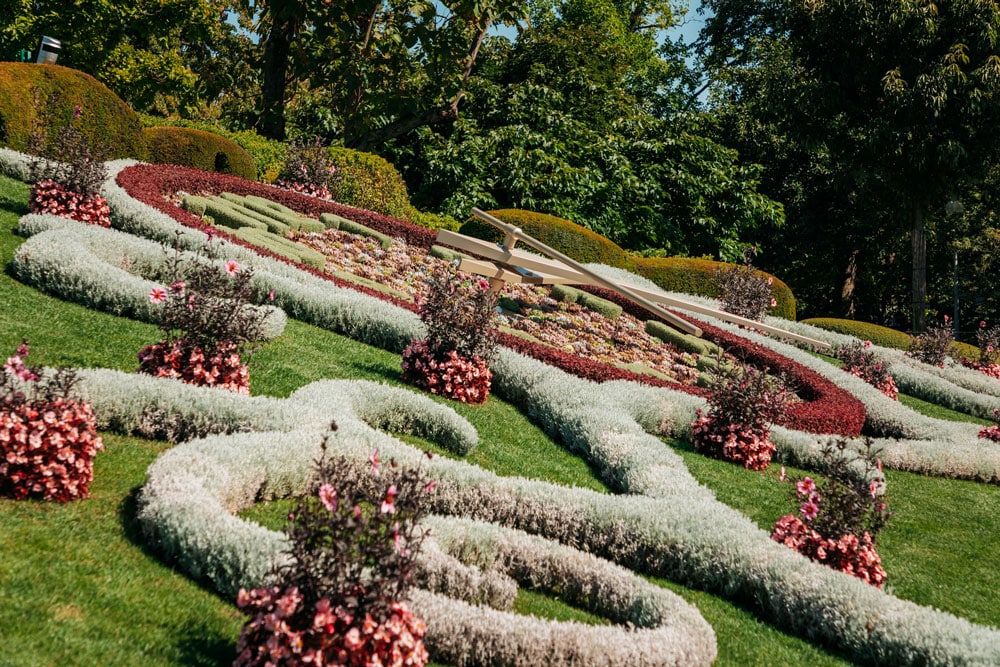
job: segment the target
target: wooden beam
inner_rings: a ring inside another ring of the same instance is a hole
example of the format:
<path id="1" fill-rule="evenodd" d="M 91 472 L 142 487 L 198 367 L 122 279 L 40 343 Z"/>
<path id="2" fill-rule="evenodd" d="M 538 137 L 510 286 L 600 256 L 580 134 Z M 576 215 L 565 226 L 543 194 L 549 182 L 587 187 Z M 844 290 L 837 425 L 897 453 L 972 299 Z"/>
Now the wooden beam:
<path id="1" fill-rule="evenodd" d="M 544 254 L 554 258 L 558 262 L 547 262 L 554 265 L 547 270 L 558 275 L 567 268 L 573 273 L 580 274 L 591 282 L 611 290 L 629 299 L 676 328 L 688 334 L 701 337 L 702 333 L 701 329 L 669 312 L 659 305 L 623 286 L 588 269 L 562 253 L 524 233 L 521 229 L 508 224 L 474 207 L 472 213 L 525 244 Z M 513 259 L 517 250 L 502 251 L 509 259 L 500 259 L 506 263 Z M 531 266 L 523 262 L 519 255 L 515 263 L 530 269 Z M 438 241 L 447 243 L 441 236 L 439 231 Z M 529 257 L 529 262 L 532 256 L 528 253 L 518 253 Z M 560 261 L 564 266 L 558 266 Z"/>

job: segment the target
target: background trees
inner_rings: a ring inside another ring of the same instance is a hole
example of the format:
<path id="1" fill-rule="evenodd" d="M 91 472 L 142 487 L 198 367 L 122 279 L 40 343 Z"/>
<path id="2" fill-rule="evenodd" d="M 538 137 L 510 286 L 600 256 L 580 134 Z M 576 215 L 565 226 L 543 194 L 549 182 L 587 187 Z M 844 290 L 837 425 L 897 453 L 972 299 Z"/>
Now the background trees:
<path id="1" fill-rule="evenodd" d="M 780 2 L 711 0 L 705 3 L 714 13 L 703 34 L 709 62 L 719 81 L 716 94 L 727 137 L 765 167 L 765 192 L 788 204 L 789 224 L 781 239 L 799 258 L 787 262 L 804 276 L 802 282 L 788 276 L 796 289 L 812 283 L 823 287 L 808 298 L 821 310 L 838 304 L 844 313 L 885 321 L 897 314 L 898 295 L 878 294 L 887 277 L 898 276 L 907 235 L 909 244 L 912 326 L 922 330 L 926 311 L 927 234 L 946 230 L 941 224 L 945 203 L 982 178 L 998 149 L 997 94 L 1000 89 L 1000 58 L 997 41 L 1000 10 L 991 0 L 951 0 L 943 2 L 900 0 L 784 0 Z"/>

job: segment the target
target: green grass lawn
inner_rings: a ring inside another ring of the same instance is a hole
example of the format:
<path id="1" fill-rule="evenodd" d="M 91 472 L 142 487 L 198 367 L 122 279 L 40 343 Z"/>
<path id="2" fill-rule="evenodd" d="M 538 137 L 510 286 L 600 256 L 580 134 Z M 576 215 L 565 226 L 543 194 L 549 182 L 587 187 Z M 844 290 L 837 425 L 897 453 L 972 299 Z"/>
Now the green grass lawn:
<path id="1" fill-rule="evenodd" d="M 146 547 L 134 527 L 134 497 L 145 478 L 145 469 L 168 444 L 104 433 L 107 451 L 97 455 L 91 499 L 62 505 L 0 499 L 0 665 L 68 664 L 73 665 L 231 665 L 242 618 L 233 604 L 162 564 Z M 898 514 L 879 542 L 893 591 L 908 599 L 942 608 L 976 621 L 1000 626 L 1000 611 L 990 597 L 1000 584 L 1000 557 L 995 552 L 995 537 L 1000 531 L 1000 488 L 890 472 L 890 504 Z M 0 273 L 0 355 L 10 354 L 23 337 L 32 340 L 30 363 L 135 369 L 138 348 L 159 339 L 156 327 L 88 310 L 44 295 Z M 359 378 L 399 384 L 399 357 L 300 322 L 290 321 L 284 335 L 266 345 L 250 362 L 253 392 L 284 397 L 302 385 L 323 378 Z M 450 404 L 479 430 L 481 445 L 467 460 L 505 475 L 518 475 L 607 491 L 586 464 L 549 439 L 514 407 L 494 397 L 481 407 Z M 737 604 L 669 582 L 660 582 L 695 604 L 717 632 L 721 665 L 831 665 L 848 663 L 818 647 L 769 627 Z M 788 484 L 777 481 L 777 472 L 753 473 L 696 455 L 686 444 L 668 441 L 684 458 L 693 474 L 724 502 L 745 512 L 763 528 L 791 509 Z M 26 201 L 27 187 L 0 177 L 0 259 L 6 267 L 20 239 L 11 233 Z M 517 612 L 595 623 L 603 622 L 548 596 L 524 591 L 517 600 Z M 283 515 L 280 504 L 252 509 L 251 515 L 270 522 Z M 419 446 L 433 446 L 411 438 Z"/>

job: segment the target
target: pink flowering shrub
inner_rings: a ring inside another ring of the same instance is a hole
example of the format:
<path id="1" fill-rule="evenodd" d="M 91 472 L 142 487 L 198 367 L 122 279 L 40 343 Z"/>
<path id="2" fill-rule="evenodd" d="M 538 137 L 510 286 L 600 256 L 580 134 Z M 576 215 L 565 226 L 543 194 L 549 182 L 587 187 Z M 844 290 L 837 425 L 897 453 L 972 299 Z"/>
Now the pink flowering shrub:
<path id="1" fill-rule="evenodd" d="M 813 560 L 856 577 L 878 588 L 882 588 L 887 576 L 875 547 L 875 536 L 884 527 L 890 516 L 884 495 L 880 461 L 876 457 L 869 439 L 862 457 L 865 464 L 864 476 L 858 477 L 849 470 L 844 457 L 846 442 L 828 443 L 823 447 L 827 466 L 827 478 L 819 483 L 808 477 L 795 482 L 794 497 L 801 516 L 785 515 L 776 522 L 772 530 L 772 539 L 793 549 Z"/>
<path id="2" fill-rule="evenodd" d="M 164 341 L 143 347 L 138 356 L 140 364 L 139 372 L 156 376 L 179 379 L 186 383 L 200 386 L 219 387 L 245 395 L 249 395 L 249 371 L 247 365 L 242 362 L 235 343 L 231 341 L 222 341 L 215 346 L 211 356 L 206 357 L 205 351 L 200 347 L 191 345 L 178 338 L 171 343 Z"/>
<path id="3" fill-rule="evenodd" d="M 420 469 L 399 470 L 393 461 L 387 470 L 381 468 L 377 449 L 371 456 L 369 469 L 346 460 L 327 460 L 325 444 L 318 464 L 318 492 L 303 499 L 290 516 L 290 563 L 277 571 L 279 585 L 239 593 L 238 605 L 251 615 L 241 632 L 235 666 L 294 665 L 425 665 L 429 657 L 422 641 L 426 629 L 423 621 L 410 612 L 404 600 L 412 580 L 413 564 L 425 535 L 416 523 L 430 510 L 430 496 L 437 483 L 429 482 Z"/>
<path id="4" fill-rule="evenodd" d="M 28 142 L 28 152 L 43 157 L 48 160 L 33 160 L 29 167 L 29 179 L 34 183 L 29 198 L 29 207 L 32 213 L 52 214 L 106 227 L 110 227 L 110 210 L 106 202 L 98 193 L 107 173 L 103 160 L 107 151 L 95 152 L 84 135 L 74 124 L 83 116 L 82 107 L 75 106 L 72 122 L 59 129 L 54 136 L 47 136 L 40 126 L 33 129 Z M 41 113 L 42 101 L 36 96 L 33 101 L 37 112 Z"/>
<path id="5" fill-rule="evenodd" d="M 23 362 L 30 352 L 26 340 L 0 370 L 0 495 L 16 499 L 37 498 L 63 502 L 89 496 L 89 483 L 93 480 L 93 458 L 103 447 L 102 439 L 97 435 L 95 417 L 90 405 L 71 396 L 71 391 L 76 379 L 74 371 L 61 370 L 43 382 L 37 369 L 27 367 Z M 26 385 L 30 390 L 30 396 L 20 389 Z"/>
<path id="6" fill-rule="evenodd" d="M 898 400 L 898 389 L 886 366 L 877 358 L 871 349 L 872 345 L 871 341 L 855 342 L 836 351 L 835 356 L 843 362 L 843 370 L 862 379 L 875 387 L 884 394 L 894 400 Z"/>
<path id="7" fill-rule="evenodd" d="M 979 431 L 978 436 L 979 438 L 988 439 L 996 442 L 1000 442 L 1000 409 L 994 408 L 993 413 L 994 419 L 999 423 L 987 427 Z"/>
<path id="8" fill-rule="evenodd" d="M 942 367 L 945 359 L 948 355 L 954 341 L 954 335 L 949 316 L 945 315 L 942 324 L 929 325 L 924 333 L 911 337 L 910 345 L 907 353 L 910 357 L 935 366 Z"/>
<path id="9" fill-rule="evenodd" d="M 498 336 L 497 311 L 498 294 L 491 291 L 489 283 L 483 279 L 474 280 L 458 272 L 455 266 L 441 264 L 428 275 L 424 292 L 418 298 L 420 316 L 428 331 L 427 339 L 411 341 L 402 354 L 403 379 L 433 393 L 469 403 L 483 403 L 487 398 L 492 377 L 488 364 L 494 353 Z"/>
<path id="10" fill-rule="evenodd" d="M 50 179 L 37 182 L 32 186 L 29 197 L 29 207 L 31 212 L 37 214 L 51 214 L 105 227 L 111 227 L 110 209 L 106 201 L 98 194 L 82 194 Z"/>
<path id="11" fill-rule="evenodd" d="M 298 193 L 327 200 L 331 199 L 331 188 L 335 186 L 340 176 L 329 155 L 327 148 L 323 146 L 320 140 L 316 139 L 313 143 L 292 142 L 288 148 L 285 161 L 276 181 L 275 185 Z"/>
<path id="12" fill-rule="evenodd" d="M 717 361 L 717 370 L 713 380 L 712 393 L 708 398 L 710 409 L 706 416 L 698 409 L 696 421 L 692 423 L 692 440 L 695 450 L 713 458 L 724 459 L 753 470 L 764 470 L 769 464 L 775 448 L 769 437 L 769 424 L 781 415 L 789 399 L 787 389 L 776 379 L 768 376 L 766 372 L 733 359 L 720 356 Z"/>
<path id="13" fill-rule="evenodd" d="M 962 358 L 961 363 L 965 366 L 979 371 L 996 379 L 1000 379 L 1000 330 L 1000 326 L 995 326 L 988 328 L 985 321 L 981 321 L 977 333 L 977 342 L 979 350 L 979 359 L 973 360 Z"/>
<path id="14" fill-rule="evenodd" d="M 752 320 L 761 321 L 769 308 L 775 307 L 777 303 L 772 294 L 773 278 L 765 276 L 751 266 L 751 258 L 754 252 L 751 248 L 744 253 L 745 264 L 717 271 L 715 277 L 723 310 Z"/>
<path id="15" fill-rule="evenodd" d="M 249 372 L 245 362 L 251 343 L 259 339 L 268 314 L 267 310 L 250 307 L 252 294 L 251 280 L 253 272 L 232 260 L 227 261 L 221 271 L 207 260 L 184 264 L 177 246 L 159 278 L 170 286 L 153 288 L 149 295 L 150 303 L 162 305 L 161 324 L 164 340 L 144 347 L 138 354 L 140 372 L 162 377 L 176 378 L 193 385 L 222 387 L 242 394 L 249 394 Z"/>
<path id="16" fill-rule="evenodd" d="M 432 352 L 428 340 L 413 340 L 404 350 L 402 354 L 403 379 L 414 385 L 435 394 L 465 403 L 478 404 L 486 401 L 491 387 L 492 373 L 486 363 L 479 357 L 463 358 L 453 349 L 442 356 Z"/>

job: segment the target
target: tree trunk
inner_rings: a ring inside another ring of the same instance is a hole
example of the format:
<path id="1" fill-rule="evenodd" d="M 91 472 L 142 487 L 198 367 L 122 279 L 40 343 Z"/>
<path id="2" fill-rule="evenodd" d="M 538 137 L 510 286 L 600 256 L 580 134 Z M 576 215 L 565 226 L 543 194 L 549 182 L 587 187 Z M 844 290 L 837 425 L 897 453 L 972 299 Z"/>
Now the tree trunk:
<path id="1" fill-rule="evenodd" d="M 912 228 L 911 232 L 912 254 L 912 330 L 914 334 L 919 334 L 924 332 L 926 325 L 925 315 L 926 311 L 927 272 L 926 259 L 927 250 L 926 231 L 924 221 L 924 210 L 922 204 L 914 201 L 912 211 Z"/>
<path id="2" fill-rule="evenodd" d="M 855 301 L 855 293 L 857 282 L 857 273 L 858 269 L 857 265 L 859 250 L 854 248 L 850 254 L 847 265 L 844 272 L 844 278 L 841 293 L 841 302 L 845 316 L 853 320 L 856 312 Z"/>
<path id="3" fill-rule="evenodd" d="M 263 49 L 261 104 L 261 112 L 257 124 L 258 130 L 263 136 L 280 141 L 285 140 L 285 98 L 290 48 L 298 33 L 300 23 L 297 18 L 275 8 L 271 18 L 272 22 Z"/>

